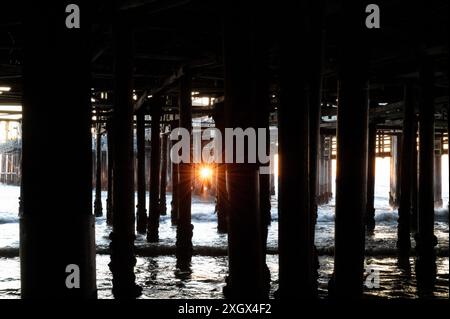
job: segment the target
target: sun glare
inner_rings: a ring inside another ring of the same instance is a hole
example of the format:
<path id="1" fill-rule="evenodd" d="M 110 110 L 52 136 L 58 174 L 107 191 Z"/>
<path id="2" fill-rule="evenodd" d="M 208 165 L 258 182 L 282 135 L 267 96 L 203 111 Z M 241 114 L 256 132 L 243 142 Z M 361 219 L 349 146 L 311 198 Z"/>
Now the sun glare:
<path id="1" fill-rule="evenodd" d="M 201 179 L 207 179 L 211 178 L 213 173 L 211 168 L 206 166 L 205 166 L 200 169 L 200 175 Z"/>

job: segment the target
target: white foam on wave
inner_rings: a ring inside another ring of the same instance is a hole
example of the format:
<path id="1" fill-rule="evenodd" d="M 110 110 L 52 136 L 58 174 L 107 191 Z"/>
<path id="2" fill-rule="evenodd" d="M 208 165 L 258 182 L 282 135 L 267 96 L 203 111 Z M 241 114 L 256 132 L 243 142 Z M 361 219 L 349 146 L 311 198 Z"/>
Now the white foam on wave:
<path id="1" fill-rule="evenodd" d="M 16 215 L 10 213 L 0 212 L 0 224 L 18 223 L 19 221 L 19 217 Z"/>
<path id="2" fill-rule="evenodd" d="M 194 227 L 194 234 L 193 241 L 194 245 L 202 246 L 223 247 L 227 241 L 226 235 L 217 234 L 217 215 L 215 211 L 215 201 L 213 197 L 192 196 L 192 223 Z M 0 210 L 0 247 L 11 247 L 18 248 L 19 242 L 19 218 L 17 214 L 18 206 L 19 187 L 0 185 L 0 197 L 1 203 Z M 376 238 L 385 240 L 395 238 L 396 234 L 398 214 L 397 210 L 392 210 L 388 205 L 388 197 L 377 196 L 375 202 L 376 210 L 375 217 L 377 226 Z M 333 247 L 335 211 L 335 203 L 333 198 L 329 204 L 320 206 L 318 210 L 316 236 L 316 244 L 322 248 Z M 161 216 L 160 231 L 161 244 L 174 245 L 176 236 L 176 227 L 172 227 L 170 219 L 171 205 L 171 194 L 167 193 L 167 215 Z M 109 234 L 112 228 L 106 225 L 106 192 L 102 192 L 103 211 L 104 215 L 96 219 L 96 242 L 99 247 L 107 248 L 109 244 Z M 448 207 L 435 210 L 436 232 L 443 246 L 448 246 L 448 240 L 444 239 L 448 237 Z M 269 229 L 268 240 L 269 247 L 278 247 L 278 215 L 277 198 L 273 196 L 271 202 L 272 206 L 271 211 L 272 223 Z M 395 247 L 395 240 L 391 240 L 386 244 L 378 240 L 373 246 L 378 247 Z M 145 236 L 138 235 L 137 245 L 146 245 Z M 443 240 L 441 234 L 447 234 Z M 448 199 L 444 197 L 444 202 L 447 203 Z"/>
<path id="3" fill-rule="evenodd" d="M 0 220 L 5 220 L 3 221 L 9 222 L 18 221 L 18 212 L 20 191 L 20 187 L 16 186 L 5 185 L 1 184 L 0 187 Z"/>
<path id="4" fill-rule="evenodd" d="M 398 212 L 393 210 L 387 210 L 377 211 L 376 209 L 375 214 L 375 222 L 378 223 L 383 223 L 396 224 L 398 219 Z"/>
<path id="5" fill-rule="evenodd" d="M 448 207 L 444 207 L 435 210 L 435 220 L 438 221 L 444 222 L 448 222 L 449 215 L 449 211 Z"/>
<path id="6" fill-rule="evenodd" d="M 319 223 L 325 223 L 334 222 L 335 218 L 335 216 L 334 212 L 326 211 L 322 211 L 319 209 L 317 221 Z"/>

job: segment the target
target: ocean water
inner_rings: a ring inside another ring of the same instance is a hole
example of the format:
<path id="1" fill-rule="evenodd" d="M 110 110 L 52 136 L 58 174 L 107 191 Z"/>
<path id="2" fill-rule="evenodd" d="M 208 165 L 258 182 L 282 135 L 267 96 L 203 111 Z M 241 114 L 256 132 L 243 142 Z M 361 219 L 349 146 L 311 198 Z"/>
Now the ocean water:
<path id="1" fill-rule="evenodd" d="M 143 288 L 142 298 L 223 298 L 222 291 L 227 273 L 227 259 L 226 255 L 227 235 L 217 233 L 217 219 L 214 213 L 214 197 L 193 197 L 192 211 L 194 256 L 192 260 L 191 273 L 177 273 L 176 262 L 173 252 L 176 238 L 176 228 L 171 225 L 170 216 L 171 194 L 167 194 L 167 216 L 160 216 L 160 244 L 148 244 L 144 236 L 138 235 L 136 241 L 138 255 L 136 269 L 136 280 Z M 398 267 L 396 257 L 397 211 L 390 208 L 388 204 L 389 180 L 388 159 L 377 159 L 376 194 L 375 198 L 376 216 L 376 228 L 374 236 L 366 236 L 366 264 L 380 272 L 380 287 L 376 289 L 365 289 L 366 297 L 399 298 L 417 298 L 417 293 L 415 285 L 414 261 L 411 257 L 411 270 Z M 20 278 L 18 253 L 19 241 L 19 228 L 17 214 L 19 187 L 0 185 L 0 298 L 20 298 Z M 333 269 L 334 225 L 334 198 L 330 203 L 319 207 L 315 241 L 320 255 L 319 284 L 320 297 L 327 297 L 327 284 Z M 434 294 L 435 298 L 448 298 L 449 265 L 448 254 L 448 209 L 437 209 L 435 213 L 435 233 L 438 239 L 437 256 L 437 284 Z M 106 225 L 106 217 L 98 217 L 96 221 L 97 269 L 98 298 L 112 298 L 111 274 L 107 265 L 109 261 L 108 251 L 110 227 Z M 276 197 L 272 196 L 272 223 L 269 228 L 268 243 L 269 253 L 266 260 L 271 273 L 272 289 L 272 296 L 278 285 L 278 261 L 277 248 L 278 222 Z M 448 182 L 443 181 L 443 197 L 444 205 L 448 204 Z M 443 178 L 448 177 L 446 157 L 443 161 Z M 106 208 L 106 192 L 102 192 L 103 208 Z M 156 249 L 160 252 L 156 257 L 153 253 Z"/>

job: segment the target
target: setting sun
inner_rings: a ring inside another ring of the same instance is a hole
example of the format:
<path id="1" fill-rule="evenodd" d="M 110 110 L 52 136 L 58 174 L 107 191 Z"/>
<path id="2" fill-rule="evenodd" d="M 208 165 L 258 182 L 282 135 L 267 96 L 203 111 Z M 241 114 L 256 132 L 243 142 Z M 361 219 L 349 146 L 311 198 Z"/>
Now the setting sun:
<path id="1" fill-rule="evenodd" d="M 203 179 L 207 179 L 211 178 L 213 173 L 211 168 L 206 166 L 205 166 L 200 169 L 200 173 L 199 173 L 201 178 Z"/>

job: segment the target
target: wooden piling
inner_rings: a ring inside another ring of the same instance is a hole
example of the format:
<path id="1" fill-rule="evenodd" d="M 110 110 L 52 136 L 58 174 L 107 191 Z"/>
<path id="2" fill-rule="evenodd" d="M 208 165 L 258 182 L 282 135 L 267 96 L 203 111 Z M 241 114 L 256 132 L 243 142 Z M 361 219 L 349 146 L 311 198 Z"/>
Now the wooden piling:
<path id="1" fill-rule="evenodd" d="M 151 142 L 150 175 L 150 198 L 148 222 L 147 237 L 148 242 L 159 242 L 159 231 L 160 209 L 159 201 L 160 189 L 160 163 L 161 157 L 160 153 L 161 149 L 160 136 L 160 120 L 162 108 L 164 101 L 163 97 L 157 96 L 159 97 L 153 97 L 150 101 L 151 129 Z"/>
<path id="2" fill-rule="evenodd" d="M 278 112 L 279 138 L 279 222 L 279 284 L 278 297 L 286 299 L 299 297 L 306 298 L 315 298 L 315 283 L 314 243 L 312 239 L 312 233 L 313 217 L 310 210 L 309 177 L 309 104 L 310 93 L 309 86 L 309 50 L 299 46 L 292 38 L 300 39 L 309 46 L 308 30 L 306 26 L 308 22 L 306 13 L 309 2 L 282 4 L 280 15 L 283 21 L 280 27 L 280 104 Z"/>
<path id="3" fill-rule="evenodd" d="M 1 158 L 2 162 L 1 163 L 1 178 L 0 182 L 2 183 L 6 183 L 6 171 L 7 155 L 8 154 L 4 153 L 0 155 L 2 156 Z"/>
<path id="4" fill-rule="evenodd" d="M 144 109 L 138 111 L 136 115 L 137 122 L 136 127 L 137 158 L 137 192 L 136 231 L 141 234 L 145 234 L 147 229 L 147 220 L 146 197 L 146 176 L 145 171 L 146 163 L 146 159 L 145 152 L 146 154 L 145 143 L 145 114 Z"/>
<path id="5" fill-rule="evenodd" d="M 256 69 L 255 100 L 255 104 L 259 106 L 259 112 L 257 112 L 257 126 L 258 130 L 257 134 L 258 148 L 261 130 L 265 132 L 265 150 L 264 155 L 270 156 L 270 130 L 269 126 L 270 106 L 270 92 L 268 62 L 268 55 L 266 37 L 267 32 L 260 30 L 256 34 L 255 46 L 258 53 L 254 62 L 258 67 Z M 260 176 L 259 177 L 259 202 L 262 250 L 261 255 L 262 262 L 264 267 L 263 272 L 263 295 L 268 297 L 270 290 L 270 271 L 266 263 L 267 242 L 268 234 L 268 229 L 271 223 L 271 206 L 270 183 L 270 177 L 269 173 L 270 167 L 270 162 L 264 163 L 258 160 Z M 258 150 L 259 154 L 263 150 Z M 257 24 L 262 25 L 262 23 Z"/>
<path id="6" fill-rule="evenodd" d="M 160 184 L 160 215 L 164 215 L 163 216 L 167 215 L 166 193 L 167 183 L 167 152 L 168 144 L 167 142 L 168 138 L 168 134 L 163 131 L 163 133 L 161 136 L 161 161 Z"/>
<path id="7" fill-rule="evenodd" d="M 184 270 L 189 269 L 193 250 L 192 245 L 193 226 L 191 222 L 192 183 L 193 166 L 191 162 L 192 160 L 192 147 L 190 147 L 189 154 L 189 163 L 181 162 L 178 166 L 179 186 L 178 190 L 179 194 L 177 231 L 176 240 L 176 246 L 177 268 Z M 192 77 L 188 67 L 184 69 L 185 74 L 180 81 L 180 94 L 179 99 L 180 117 L 179 126 L 187 130 L 192 134 L 192 101 L 191 97 L 192 85 Z"/>
<path id="8" fill-rule="evenodd" d="M 171 212 L 171 221 L 172 225 L 176 225 L 177 223 L 178 217 L 179 187 L 179 164 L 173 163 L 172 164 L 172 191 Z"/>
<path id="9" fill-rule="evenodd" d="M 415 233 L 417 232 L 418 212 L 418 176 L 419 172 L 418 161 L 418 119 L 415 113 L 414 115 L 413 128 L 413 152 L 412 161 L 411 176 L 412 180 L 411 187 L 411 194 L 412 198 L 411 209 L 411 230 Z"/>
<path id="10" fill-rule="evenodd" d="M 107 136 L 107 170 L 108 168 L 107 177 L 107 202 L 106 200 L 107 208 L 107 215 L 106 219 L 107 225 L 112 225 L 113 221 L 113 166 L 114 162 L 113 149 L 114 145 L 113 140 L 113 134 L 112 119 L 108 119 L 106 124 Z"/>
<path id="11" fill-rule="evenodd" d="M 398 237 L 397 244 L 399 260 L 402 264 L 409 264 L 409 260 L 411 245 L 410 236 L 412 201 L 412 188 L 413 180 L 416 176 L 413 171 L 413 158 L 415 155 L 414 148 L 416 135 L 414 129 L 414 109 L 412 88 L 411 84 L 406 84 L 404 90 L 404 114 L 403 123 L 402 146 L 403 157 L 402 155 L 400 178 L 401 185 L 400 202 L 398 213 L 399 217 L 398 222 Z"/>
<path id="12" fill-rule="evenodd" d="M 271 196 L 275 196 L 276 195 L 275 182 L 275 174 L 271 173 L 270 176 L 270 194 Z M 274 169 L 273 165 L 271 165 L 271 171 L 275 170 Z"/>
<path id="13" fill-rule="evenodd" d="M 241 151 L 245 152 L 244 163 L 236 163 L 235 157 L 232 163 L 227 163 L 227 186 L 229 203 L 228 218 L 228 246 L 229 274 L 227 280 L 227 284 L 224 288 L 224 293 L 227 298 L 236 298 L 240 297 L 253 298 L 264 297 L 266 292 L 264 288 L 264 265 L 262 249 L 261 223 L 259 203 L 259 163 L 250 163 L 248 159 L 248 141 Z M 261 52 L 256 50 L 255 42 L 257 36 L 255 32 L 264 30 L 258 28 L 257 18 L 253 9 L 254 2 L 230 1 L 226 3 L 224 24 L 225 100 L 225 127 L 234 129 L 238 127 L 243 129 L 252 128 L 257 128 L 257 108 L 256 73 Z M 236 155 L 236 142 L 233 146 L 233 154 Z"/>
<path id="14" fill-rule="evenodd" d="M 320 139 L 321 110 L 322 102 L 322 76 L 324 52 L 324 46 L 325 40 L 323 26 L 323 0 L 317 1 L 310 1 L 308 8 L 310 14 L 308 40 L 309 46 L 309 54 L 307 58 L 310 63 L 310 67 L 308 71 L 310 92 L 309 103 L 309 111 L 310 139 L 309 144 L 310 148 L 309 152 L 310 198 L 310 207 L 312 216 L 311 235 L 313 242 L 315 235 L 315 228 L 317 217 L 317 209 L 318 205 L 317 198 L 317 188 L 319 177 L 319 169 Z"/>
<path id="15" fill-rule="evenodd" d="M 6 184 L 10 184 L 10 179 L 11 175 L 10 171 L 11 163 L 11 154 L 7 154 L 6 161 L 5 182 Z"/>
<path id="16" fill-rule="evenodd" d="M 134 176 L 133 137 L 133 102 L 132 98 L 133 88 L 133 33 L 130 22 L 124 14 L 117 10 L 114 16 L 113 28 L 114 76 L 114 103 L 113 126 L 114 141 L 113 202 L 113 230 L 110 236 L 111 240 L 110 248 L 111 256 L 110 268 L 113 276 L 113 293 L 115 298 L 133 298 L 139 296 L 142 289 L 135 282 L 134 268 L 136 261 L 134 250 L 135 231 Z"/>
<path id="17" fill-rule="evenodd" d="M 361 22 L 361 13 L 364 9 L 361 5 L 344 2 L 342 16 L 343 24 L 340 33 L 338 59 L 338 104 L 337 127 L 337 164 L 335 230 L 335 255 L 334 274 L 329 286 L 330 295 L 334 298 L 345 298 L 356 299 L 362 296 L 364 265 L 364 217 L 366 208 L 368 124 L 368 67 L 367 36 L 365 32 L 365 27 Z"/>
<path id="18" fill-rule="evenodd" d="M 223 142 L 221 151 L 220 149 L 222 155 L 221 159 L 221 163 L 217 163 L 217 177 L 216 196 L 217 200 L 216 207 L 217 218 L 218 222 L 217 229 L 219 233 L 226 233 L 228 226 L 227 215 L 228 196 L 226 180 L 225 146 Z M 225 117 L 224 108 L 225 106 L 223 102 L 216 104 L 214 116 L 215 127 L 221 132 L 222 137 L 226 136 L 225 135 Z"/>
<path id="19" fill-rule="evenodd" d="M 433 93 L 434 87 L 434 76 L 431 58 L 427 57 L 422 57 L 420 75 L 420 88 L 421 92 L 419 108 L 419 136 L 420 140 L 419 159 L 419 181 L 418 206 L 418 219 L 416 241 L 417 258 L 416 259 L 416 270 L 417 282 L 419 293 L 429 294 L 434 287 L 436 278 L 436 258 L 434 248 L 437 244 L 437 240 L 434 234 L 434 190 L 433 183 L 434 161 L 434 97 Z"/>
<path id="20" fill-rule="evenodd" d="M 171 222 L 173 226 L 177 224 L 178 220 L 179 202 L 179 164 L 178 164 L 173 161 L 171 161 L 172 169 L 172 191 L 171 212 Z M 172 130 L 179 126 L 179 125 L 178 121 L 173 121 L 171 125 Z"/>
<path id="21" fill-rule="evenodd" d="M 22 145 L 23 154 L 21 195 L 22 203 L 20 221 L 20 255 L 21 297 L 27 299 L 78 299 L 97 298 L 96 277 L 94 222 L 92 211 L 92 165 L 90 59 L 90 35 L 91 25 L 89 1 L 78 1 L 85 11 L 81 16 L 82 29 L 68 29 L 65 25 L 65 2 L 30 2 L 23 6 L 24 13 L 23 26 L 24 42 Z M 67 283 L 78 267 L 80 288 L 74 289 Z M 62 119 L 61 108 L 70 111 L 70 115 Z"/>
<path id="22" fill-rule="evenodd" d="M 375 214 L 374 199 L 375 191 L 376 157 L 376 123 L 372 122 L 369 126 L 368 145 L 368 158 L 367 181 L 367 198 L 365 219 L 366 231 L 371 234 L 375 229 Z"/>
<path id="23" fill-rule="evenodd" d="M 434 204 L 435 208 L 440 208 L 443 206 L 442 195 L 442 137 L 438 135 L 435 139 L 434 166 Z"/>
<path id="24" fill-rule="evenodd" d="M 319 160 L 318 167 L 319 165 L 318 174 L 318 180 L 316 192 L 317 202 L 318 205 L 322 205 L 327 201 L 325 200 L 326 192 L 327 169 L 326 162 L 326 138 L 322 133 L 319 137 L 319 142 L 320 146 L 318 147 L 319 155 L 318 162 Z"/>
<path id="25" fill-rule="evenodd" d="M 391 136 L 391 145 L 390 168 L 390 182 L 389 201 L 389 205 L 394 209 L 399 207 L 400 195 L 400 185 L 401 187 L 400 177 L 401 149 L 401 134 Z"/>
<path id="26" fill-rule="evenodd" d="M 333 161 L 332 156 L 332 141 L 333 137 L 329 135 L 328 139 L 328 143 L 327 162 L 327 174 L 326 185 L 327 199 L 326 203 L 330 202 L 333 196 L 333 184 L 336 182 L 333 180 L 333 176 L 332 161 Z"/>
<path id="27" fill-rule="evenodd" d="M 102 181 L 101 177 L 102 167 L 102 163 L 101 136 L 102 138 L 101 130 L 101 126 L 97 124 L 96 131 L 96 156 L 95 165 L 96 163 L 95 171 L 96 175 L 95 182 L 95 194 L 94 209 L 94 213 L 95 217 L 101 217 L 103 214 L 101 195 Z"/>

